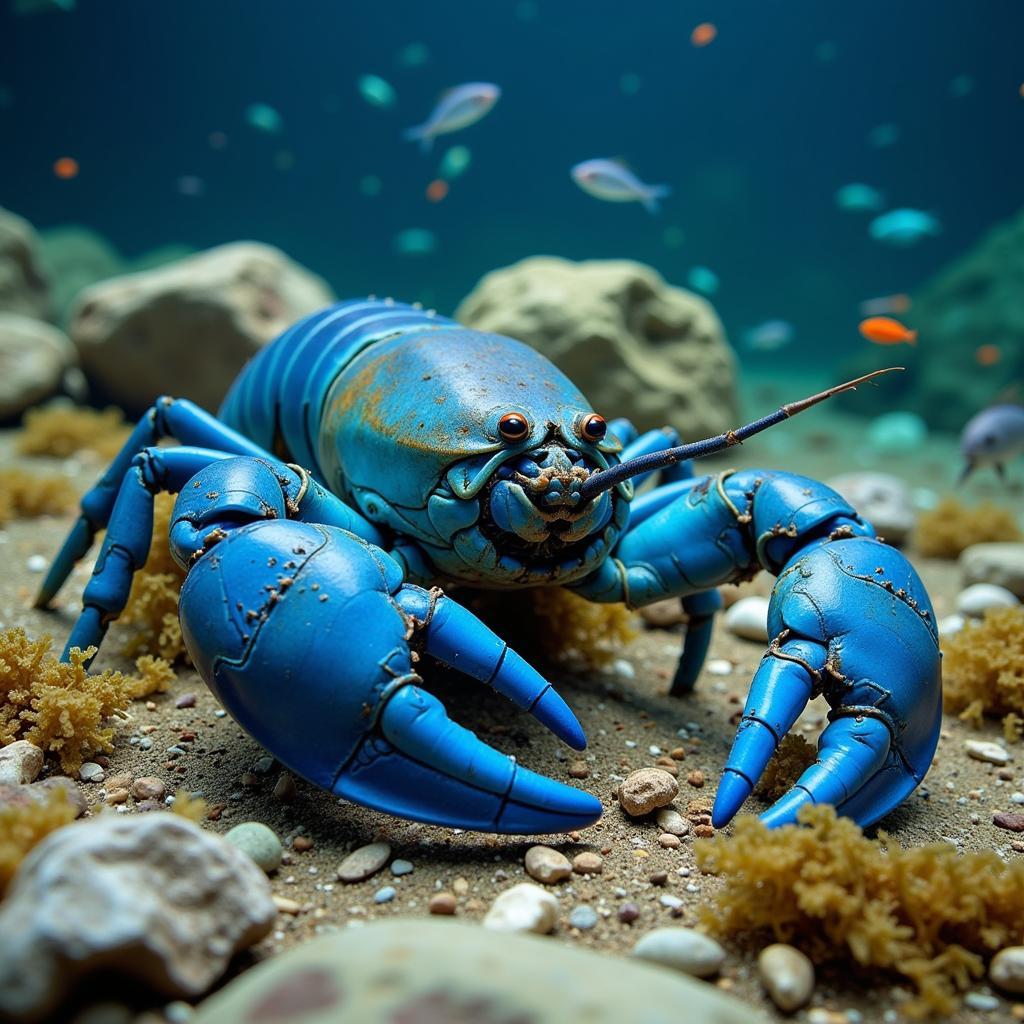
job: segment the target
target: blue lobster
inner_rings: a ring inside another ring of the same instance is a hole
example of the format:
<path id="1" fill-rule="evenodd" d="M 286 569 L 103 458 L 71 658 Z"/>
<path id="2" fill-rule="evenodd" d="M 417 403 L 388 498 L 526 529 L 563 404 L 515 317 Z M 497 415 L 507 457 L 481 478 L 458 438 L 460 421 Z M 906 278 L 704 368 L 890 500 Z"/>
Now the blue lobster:
<path id="1" fill-rule="evenodd" d="M 197 670 L 237 722 L 290 769 L 334 794 L 399 816 L 468 829 L 527 834 L 572 830 L 595 822 L 603 808 L 595 796 L 529 771 L 450 720 L 441 702 L 421 687 L 415 664 L 423 653 L 491 687 L 528 711 L 574 749 L 586 746 L 581 724 L 550 684 L 467 609 L 436 587 L 439 582 L 498 588 L 563 585 L 590 601 L 639 605 L 680 597 L 690 620 L 672 692 L 692 689 L 708 648 L 719 585 L 749 578 L 763 567 L 778 576 L 769 611 L 770 646 L 756 673 L 713 808 L 716 827 L 732 819 L 809 698 L 823 693 L 833 708 L 815 763 L 763 817 L 772 826 L 793 821 L 802 804 L 826 802 L 865 825 L 898 805 L 919 784 L 933 757 L 940 725 L 940 663 L 934 615 L 916 572 L 840 496 L 818 482 L 790 474 L 752 470 L 695 478 L 688 460 L 732 445 L 860 380 L 792 404 L 736 431 L 685 446 L 671 429 L 640 434 L 627 420 L 604 421 L 569 380 L 538 352 L 517 341 L 468 329 L 416 306 L 372 299 L 342 303 L 303 319 L 257 355 L 235 380 L 216 418 L 185 399 L 162 398 L 145 414 L 104 476 L 82 499 L 80 516 L 44 581 L 36 605 L 46 607 L 101 529 L 107 532 L 66 650 L 96 648 L 125 603 L 133 574 L 145 561 L 151 539 L 155 492 L 177 492 L 169 538 L 173 558 L 187 571 L 178 606 L 185 643 Z M 634 478 L 653 485 L 634 498 Z"/>

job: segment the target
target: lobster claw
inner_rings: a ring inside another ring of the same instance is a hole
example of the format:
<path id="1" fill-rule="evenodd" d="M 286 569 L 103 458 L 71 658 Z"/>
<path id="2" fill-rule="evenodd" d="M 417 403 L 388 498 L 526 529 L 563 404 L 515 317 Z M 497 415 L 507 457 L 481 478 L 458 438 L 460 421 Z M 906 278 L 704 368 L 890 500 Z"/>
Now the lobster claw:
<path id="1" fill-rule="evenodd" d="M 584 736 L 576 718 L 550 685 L 474 616 L 451 599 L 404 584 L 398 564 L 383 551 L 337 528 L 278 519 L 257 522 L 229 532 L 194 563 L 182 587 L 179 609 L 184 639 L 198 671 L 239 724 L 293 772 L 340 796 L 383 811 L 431 823 L 493 832 L 536 833 L 571 830 L 593 823 L 603 811 L 596 797 L 525 769 L 449 719 L 442 704 L 419 686 L 409 642 L 421 641 L 425 652 L 488 684 L 534 714 L 567 742 L 582 748 Z"/>
<path id="2" fill-rule="evenodd" d="M 761 816 L 771 826 L 793 823 L 803 804 L 828 803 L 866 828 L 901 803 L 921 781 L 932 761 L 941 725 L 941 680 L 939 648 L 932 610 L 920 579 L 900 552 L 870 537 L 855 537 L 812 546 L 796 555 L 780 574 L 769 605 L 769 635 L 775 637 L 752 682 L 742 719 L 715 800 L 712 819 L 716 828 L 728 823 L 752 791 L 768 761 L 811 697 L 823 694 L 831 705 L 830 721 L 819 739 L 817 761 L 803 772 L 791 790 Z"/>

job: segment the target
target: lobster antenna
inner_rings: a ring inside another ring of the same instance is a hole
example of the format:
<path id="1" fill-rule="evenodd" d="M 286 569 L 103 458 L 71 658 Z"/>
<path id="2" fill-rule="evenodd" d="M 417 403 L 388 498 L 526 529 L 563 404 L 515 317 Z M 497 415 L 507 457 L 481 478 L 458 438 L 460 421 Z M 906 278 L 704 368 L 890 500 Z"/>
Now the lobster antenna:
<path id="1" fill-rule="evenodd" d="M 837 394 L 855 389 L 860 385 L 884 374 L 903 370 L 905 367 L 891 367 L 877 370 L 798 401 L 784 405 L 776 411 L 737 429 L 706 439 L 661 451 L 645 454 L 602 471 L 597 471 L 581 484 L 580 495 L 582 501 L 588 501 L 627 479 L 681 462 L 710 455 L 741 443 L 748 438 Z"/>

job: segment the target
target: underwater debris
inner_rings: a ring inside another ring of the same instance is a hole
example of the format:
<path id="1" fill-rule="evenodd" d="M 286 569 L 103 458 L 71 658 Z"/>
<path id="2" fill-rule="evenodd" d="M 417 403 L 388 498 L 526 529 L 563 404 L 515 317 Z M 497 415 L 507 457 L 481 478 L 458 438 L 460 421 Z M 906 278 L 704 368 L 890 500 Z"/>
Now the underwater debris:
<path id="1" fill-rule="evenodd" d="M 702 924 L 719 935 L 771 930 L 777 940 L 799 947 L 817 963 L 847 959 L 860 966 L 900 974 L 916 988 L 916 996 L 901 1006 L 903 1013 L 918 1017 L 955 1012 L 959 993 L 984 973 L 984 959 L 1006 946 L 1019 944 L 1024 936 L 1024 862 L 1006 863 L 993 851 L 960 855 L 952 845 L 939 844 L 905 850 L 881 831 L 877 840 L 868 839 L 851 820 L 837 817 L 834 807 L 807 805 L 799 813 L 800 825 L 770 830 L 754 817 L 737 818 L 733 837 L 695 843 L 696 862 L 702 870 L 725 878 L 714 905 L 701 908 Z"/>
<path id="2" fill-rule="evenodd" d="M 44 800 L 32 799 L 23 802 L 11 802 L 0 806 L 0 899 L 5 892 L 19 865 L 32 848 L 52 832 L 74 820 L 78 813 L 62 789 L 53 789 Z"/>
<path id="3" fill-rule="evenodd" d="M 205 819 L 209 810 L 208 804 L 202 797 L 195 795 L 184 789 L 178 789 L 175 794 L 171 806 L 172 813 L 189 820 L 200 825 Z"/>
<path id="4" fill-rule="evenodd" d="M 121 449 L 131 430 L 119 409 L 111 407 L 101 411 L 76 406 L 58 400 L 25 413 L 23 429 L 16 436 L 16 451 L 24 455 L 47 455 L 64 458 L 83 450 L 92 450 L 105 459 L 112 459 Z"/>
<path id="5" fill-rule="evenodd" d="M 73 649 L 68 663 L 59 662 L 51 650 L 52 638 L 46 635 L 36 640 L 30 639 L 22 626 L 0 630 L 0 746 L 23 739 L 58 757 L 64 774 L 76 773 L 88 754 L 112 750 L 113 728 L 102 725 L 113 717 L 122 717 L 132 699 L 164 690 L 173 674 L 168 664 L 154 658 L 140 658 L 136 664 L 138 676 L 127 676 L 113 669 L 91 675 L 83 665 L 94 649 L 83 652 Z"/>
<path id="6" fill-rule="evenodd" d="M 769 802 L 773 803 L 791 789 L 804 770 L 816 761 L 817 749 L 802 736 L 796 733 L 788 733 L 782 740 L 775 752 L 769 760 L 761 777 L 754 789 L 755 794 Z"/>
<path id="7" fill-rule="evenodd" d="M 944 708 L 977 726 L 985 715 L 1004 718 L 1004 730 L 1008 740 L 1015 741 L 1019 738 L 1024 714 L 1024 606 L 988 609 L 980 623 L 967 623 L 962 630 L 942 641 Z"/>
<path id="8" fill-rule="evenodd" d="M 544 655 L 554 662 L 577 661 L 589 669 L 607 666 L 620 654 L 622 647 L 639 635 L 635 616 L 622 604 L 593 604 L 563 588 L 536 588 L 532 593 L 534 614 L 545 628 L 536 630 Z"/>
<path id="9" fill-rule="evenodd" d="M 77 502 L 77 491 L 64 476 L 38 474 L 17 468 L 0 469 L 0 525 L 16 518 L 33 518 L 46 515 L 59 516 L 71 511 Z"/>
<path id="10" fill-rule="evenodd" d="M 983 502 L 973 507 L 967 507 L 955 498 L 948 495 L 933 509 L 921 513 L 913 539 L 919 554 L 931 557 L 955 559 L 967 548 L 975 544 L 996 541 L 1016 541 L 1022 539 L 1022 533 L 1011 510 L 991 502 Z"/>
<path id="11" fill-rule="evenodd" d="M 170 520 L 176 497 L 170 494 L 156 494 L 154 502 L 153 536 L 146 564 L 135 574 L 127 603 L 119 621 L 141 627 L 125 647 L 129 655 L 143 654 L 156 655 L 172 663 L 184 658 L 186 654 L 178 616 L 179 593 L 185 574 L 171 556 L 168 543 Z"/>

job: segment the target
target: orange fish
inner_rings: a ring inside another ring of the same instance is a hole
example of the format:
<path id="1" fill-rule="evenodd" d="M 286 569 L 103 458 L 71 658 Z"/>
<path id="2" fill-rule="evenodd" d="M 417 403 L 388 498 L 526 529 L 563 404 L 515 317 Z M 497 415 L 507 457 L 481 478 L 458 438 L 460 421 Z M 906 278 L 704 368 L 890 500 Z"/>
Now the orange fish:
<path id="1" fill-rule="evenodd" d="M 860 333 L 868 340 L 878 344 L 886 345 L 904 343 L 912 345 L 916 344 L 917 331 L 909 329 L 899 322 L 891 318 L 883 316 L 876 316 L 863 320 L 859 326 Z"/>
<path id="2" fill-rule="evenodd" d="M 79 167 L 78 163 L 74 158 L 68 157 L 61 157 L 54 162 L 53 169 L 55 176 L 63 180 L 69 180 L 77 176 L 79 172 Z"/>
<path id="3" fill-rule="evenodd" d="M 691 34 L 691 42 L 694 47 L 703 47 L 708 45 L 717 37 L 717 30 L 716 26 L 710 23 L 701 23 L 694 28 Z"/>
<path id="4" fill-rule="evenodd" d="M 440 202 L 447 196 L 449 189 L 448 183 L 442 179 L 436 179 L 431 181 L 426 190 L 426 196 L 430 202 Z"/>
<path id="5" fill-rule="evenodd" d="M 998 346 L 991 344 L 984 344 L 979 346 L 975 353 L 975 357 L 978 364 L 982 366 L 992 366 L 998 363 L 1001 358 L 1001 351 Z"/>

